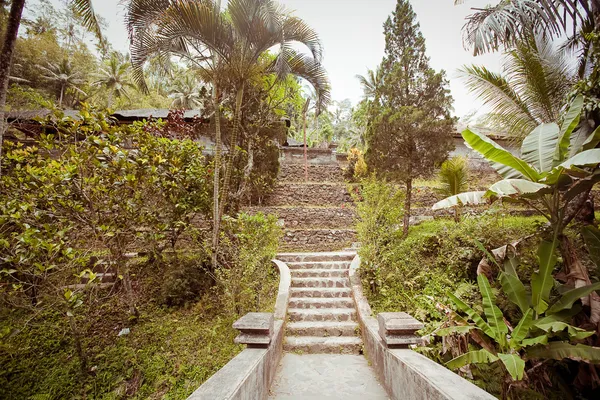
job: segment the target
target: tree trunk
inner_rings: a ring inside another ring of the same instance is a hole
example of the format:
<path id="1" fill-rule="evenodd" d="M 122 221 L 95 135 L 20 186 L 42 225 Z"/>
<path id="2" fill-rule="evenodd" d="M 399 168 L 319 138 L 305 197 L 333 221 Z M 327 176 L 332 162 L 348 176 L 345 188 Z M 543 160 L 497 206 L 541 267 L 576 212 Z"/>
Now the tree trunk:
<path id="1" fill-rule="evenodd" d="M 4 41 L 0 55 L 0 177 L 2 176 L 1 167 L 2 150 L 4 134 L 6 129 L 6 113 L 5 109 L 9 79 L 10 69 L 21 19 L 22 14 L 26 0 L 13 0 L 11 6 Z"/>
<path id="2" fill-rule="evenodd" d="M 237 143 L 241 121 L 241 109 L 244 93 L 244 84 L 238 89 L 236 97 L 236 106 L 231 139 L 230 152 L 224 178 L 223 186 L 221 188 L 221 201 L 219 207 L 219 219 L 223 216 L 228 195 L 229 187 L 232 171 L 234 167 L 234 161 L 237 151 Z"/>
<path id="3" fill-rule="evenodd" d="M 113 100 L 113 94 L 112 90 L 109 90 L 107 102 L 107 108 L 111 108 Z"/>
<path id="4" fill-rule="evenodd" d="M 214 174 L 213 185 L 213 236 L 212 240 L 213 244 L 212 263 L 212 270 L 215 271 L 217 267 L 218 257 L 219 238 L 220 228 L 219 201 L 221 149 L 220 109 L 218 89 L 216 81 L 213 85 L 213 97 L 215 132 Z"/>
<path id="5" fill-rule="evenodd" d="M 64 85 L 61 85 L 59 101 L 59 108 L 62 108 L 62 105 L 64 93 Z"/>
<path id="6" fill-rule="evenodd" d="M 411 202 L 412 190 L 412 178 L 408 178 L 405 183 L 406 183 L 406 195 L 404 211 L 403 226 L 403 238 L 407 237 L 409 229 L 410 217 Z"/>
<path id="7" fill-rule="evenodd" d="M 76 350 L 78 357 L 80 361 L 80 368 L 82 375 L 86 375 L 88 371 L 87 368 L 87 357 L 83 349 L 81 341 L 81 337 L 78 330 L 73 316 L 67 316 L 73 337 Z"/>

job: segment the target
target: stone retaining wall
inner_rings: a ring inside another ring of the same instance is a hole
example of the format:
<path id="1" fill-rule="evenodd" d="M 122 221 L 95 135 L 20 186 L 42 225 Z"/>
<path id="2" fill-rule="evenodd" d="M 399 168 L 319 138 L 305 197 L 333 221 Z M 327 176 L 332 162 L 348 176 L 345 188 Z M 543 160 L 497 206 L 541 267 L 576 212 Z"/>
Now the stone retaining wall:
<path id="1" fill-rule="evenodd" d="M 344 184 L 289 184 L 278 184 L 273 193 L 265 202 L 265 206 L 294 206 L 310 204 L 314 205 L 327 206 L 332 205 L 339 206 L 343 204 L 352 203 L 352 199 Z"/>
<path id="2" fill-rule="evenodd" d="M 329 149 L 308 148 L 307 151 L 307 162 L 311 164 L 337 164 L 337 158 L 336 153 Z M 280 154 L 280 164 L 300 164 L 304 163 L 304 151 L 303 147 L 282 147 Z"/>
<path id="3" fill-rule="evenodd" d="M 360 264 L 360 259 L 357 255 L 350 266 L 350 277 L 354 301 L 355 301 L 365 349 L 365 355 L 370 362 L 380 380 L 393 400 L 407 399 L 418 400 L 493 400 L 495 397 L 451 371 L 424 356 L 409 349 L 390 349 L 385 346 L 379 334 L 379 327 L 377 319 L 373 317 L 371 309 L 363 293 L 358 271 Z"/>
<path id="4" fill-rule="evenodd" d="M 291 250 L 298 251 L 330 251 L 341 250 L 345 248 L 351 247 L 352 243 L 356 242 L 356 233 L 354 230 L 344 229 L 337 230 L 333 229 L 307 230 L 303 229 L 301 230 L 286 230 L 280 246 L 280 251 L 287 251 Z"/>
<path id="5" fill-rule="evenodd" d="M 344 179 L 342 174 L 343 172 L 341 168 L 337 165 L 312 165 L 308 165 L 308 174 L 309 182 L 343 182 Z M 305 180 L 305 168 L 303 164 L 281 164 L 278 176 L 278 180 L 281 182 L 287 181 L 288 182 L 300 182 Z"/>
<path id="6" fill-rule="evenodd" d="M 308 229 L 323 228 L 348 228 L 353 226 L 356 213 L 355 209 L 350 206 L 334 207 L 329 208 L 313 207 L 270 207 L 250 208 L 245 211 L 251 213 L 262 212 L 266 214 L 274 214 L 284 221 L 283 227 L 287 229 L 302 228 Z"/>

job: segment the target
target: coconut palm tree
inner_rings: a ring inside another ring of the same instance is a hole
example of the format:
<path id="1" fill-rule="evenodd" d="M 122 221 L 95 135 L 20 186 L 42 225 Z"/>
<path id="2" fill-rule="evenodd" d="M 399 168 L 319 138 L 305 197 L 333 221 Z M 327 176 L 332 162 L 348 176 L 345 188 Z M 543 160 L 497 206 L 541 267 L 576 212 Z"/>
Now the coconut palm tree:
<path id="1" fill-rule="evenodd" d="M 378 93 L 379 89 L 383 85 L 383 81 L 384 73 L 380 64 L 374 71 L 369 69 L 366 76 L 360 75 L 356 75 L 356 77 L 359 81 L 363 90 L 363 95 L 364 99 L 370 100 L 375 99 Z"/>
<path id="2" fill-rule="evenodd" d="M 192 76 L 186 73 L 184 76 L 176 80 L 169 93 L 169 97 L 173 99 L 172 107 L 179 109 L 191 110 L 198 107 L 202 104 L 202 100 L 207 93 L 206 87 L 200 85 L 198 81 Z"/>
<path id="3" fill-rule="evenodd" d="M 112 105 L 113 97 L 119 98 L 124 97 L 129 98 L 127 91 L 128 88 L 135 88 L 135 85 L 130 81 L 129 74 L 130 64 L 128 60 L 121 62 L 115 53 L 105 65 L 99 69 L 99 72 L 94 74 L 97 79 L 92 84 L 92 85 L 104 88 L 108 93 L 107 106 L 109 109 Z"/>
<path id="4" fill-rule="evenodd" d="M 531 39 L 525 42 L 517 42 L 515 48 L 506 53 L 502 73 L 493 72 L 482 66 L 471 65 L 463 67 L 460 72 L 469 90 L 491 109 L 485 121 L 491 127 L 508 133 L 519 140 L 523 138 L 522 132 L 529 132 L 542 123 L 548 123 L 557 120 L 561 110 L 567 102 L 567 96 L 576 79 L 576 74 L 564 52 L 557 51 L 550 42 L 539 36 L 536 40 Z"/>
<path id="5" fill-rule="evenodd" d="M 37 67 L 44 73 L 43 78 L 53 83 L 57 86 L 59 93 L 59 107 L 62 107 L 63 98 L 66 90 L 70 88 L 84 95 L 87 94 L 76 86 L 86 83 L 79 72 L 74 71 L 68 59 L 63 59 L 62 63 L 56 64 L 48 63 L 47 67 L 39 66 Z"/>
<path id="6" fill-rule="evenodd" d="M 150 57 L 158 55 L 164 59 L 177 55 L 193 64 L 200 73 L 201 80 L 212 83 L 213 91 L 213 101 L 215 105 L 215 124 L 216 138 L 215 173 L 219 168 L 220 127 L 219 123 L 220 91 L 225 84 L 233 90 L 235 101 L 233 123 L 229 156 L 222 187 L 219 191 L 218 174 L 215 178 L 215 204 L 219 202 L 215 216 L 213 237 L 214 247 L 216 252 L 220 219 L 224 211 L 237 146 L 245 87 L 250 79 L 262 74 L 274 74 L 281 80 L 291 73 L 307 80 L 319 94 L 318 109 L 322 109 L 329 100 L 329 85 L 326 73 L 320 64 L 322 53 L 321 44 L 317 33 L 302 20 L 292 16 L 271 0 L 230 0 L 223 11 L 220 6 L 220 1 L 206 0 L 130 0 L 126 19 L 130 35 L 132 60 L 136 77 L 143 87 L 143 65 Z M 273 61 L 265 65 L 263 61 L 265 54 L 274 48 L 277 54 Z M 309 55 L 294 51 L 293 43 L 304 45 L 309 51 Z"/>

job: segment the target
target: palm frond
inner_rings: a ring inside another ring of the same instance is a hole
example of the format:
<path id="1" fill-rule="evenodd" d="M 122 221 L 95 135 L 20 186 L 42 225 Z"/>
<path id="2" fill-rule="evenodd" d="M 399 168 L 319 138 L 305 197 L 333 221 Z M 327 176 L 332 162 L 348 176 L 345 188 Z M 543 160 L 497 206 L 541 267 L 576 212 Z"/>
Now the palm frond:
<path id="1" fill-rule="evenodd" d="M 72 0 L 73 8 L 75 12 L 82 20 L 83 26 L 87 29 L 95 34 L 100 42 L 101 46 L 104 46 L 106 41 L 103 35 L 98 18 L 94 10 L 91 0 Z"/>

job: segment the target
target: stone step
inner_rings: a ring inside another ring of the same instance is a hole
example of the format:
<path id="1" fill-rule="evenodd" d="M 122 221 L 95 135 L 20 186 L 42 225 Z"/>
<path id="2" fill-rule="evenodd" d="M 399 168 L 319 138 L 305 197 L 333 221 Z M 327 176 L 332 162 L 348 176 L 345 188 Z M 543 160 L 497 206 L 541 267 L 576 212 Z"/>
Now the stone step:
<path id="1" fill-rule="evenodd" d="M 352 298 L 348 297 L 344 297 L 342 298 L 291 298 L 289 302 L 289 308 L 300 309 L 311 309 L 334 308 L 354 308 L 354 302 Z"/>
<path id="2" fill-rule="evenodd" d="M 303 205 L 336 206 L 348 205 L 352 204 L 352 198 L 345 184 L 341 183 L 308 183 L 304 184 L 294 183 L 278 183 L 274 189 L 273 193 L 265 200 L 264 205 L 269 206 L 299 206 Z"/>
<path id="3" fill-rule="evenodd" d="M 349 278 L 346 277 L 342 278 L 291 278 L 291 287 L 299 287 L 322 288 L 329 288 L 338 287 L 336 288 L 350 287 Z"/>
<path id="4" fill-rule="evenodd" d="M 322 165 L 308 164 L 308 179 L 312 182 L 343 182 L 344 180 L 342 168 L 338 165 L 334 164 L 330 165 Z M 279 170 L 278 179 L 281 183 L 283 181 L 292 182 L 301 182 L 305 181 L 305 166 L 302 164 L 288 164 L 282 163 Z"/>
<path id="5" fill-rule="evenodd" d="M 347 336 L 335 337 L 301 336 L 299 337 L 294 336 L 289 336 L 284 338 L 284 351 L 299 352 L 313 354 L 318 353 L 341 354 L 362 354 L 362 340 L 358 337 L 345 337 Z"/>
<path id="6" fill-rule="evenodd" d="M 352 297 L 352 293 L 350 288 L 296 288 L 292 287 L 290 290 L 290 294 L 291 298 L 348 298 Z"/>
<path id="7" fill-rule="evenodd" d="M 349 269 L 350 263 L 349 261 L 305 261 L 303 262 L 286 262 L 286 264 L 290 270 L 305 270 L 309 269 L 328 270 L 345 270 Z"/>
<path id="8" fill-rule="evenodd" d="M 358 336 L 359 332 L 359 327 L 358 323 L 352 321 L 344 322 L 337 322 L 323 321 L 319 322 L 311 321 L 303 321 L 301 322 L 290 322 L 286 324 L 286 336 L 306 336 L 329 337 L 352 336 Z"/>
<path id="9" fill-rule="evenodd" d="M 284 262 L 312 262 L 323 261 L 327 262 L 334 261 L 352 261 L 356 255 L 356 252 L 288 252 L 277 254 L 277 259 Z"/>
<path id="10" fill-rule="evenodd" d="M 335 308 L 313 309 L 304 309 L 288 308 L 288 314 L 290 321 L 294 322 L 301 321 L 356 321 L 356 310 L 353 308 Z"/>
<path id="11" fill-rule="evenodd" d="M 356 216 L 356 210 L 351 205 L 337 206 L 307 206 L 287 206 L 265 207 L 248 207 L 244 210 L 250 214 L 255 214 L 259 212 L 277 215 L 282 222 L 284 228 L 291 229 L 327 229 L 342 229 L 350 227 L 355 224 Z"/>
<path id="12" fill-rule="evenodd" d="M 309 269 L 291 269 L 291 276 L 295 278 L 308 278 L 312 277 L 333 278 L 339 278 L 348 277 L 348 269 L 320 269 L 313 268 Z"/>
<path id="13" fill-rule="evenodd" d="M 349 246 L 357 240 L 357 234 L 355 230 L 351 229 L 285 229 L 284 234 L 280 241 L 280 247 L 285 249 L 288 248 L 313 249 L 326 249 L 337 248 L 341 249 Z"/>

